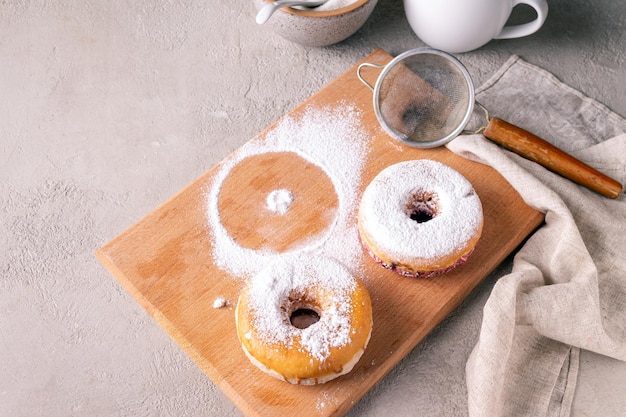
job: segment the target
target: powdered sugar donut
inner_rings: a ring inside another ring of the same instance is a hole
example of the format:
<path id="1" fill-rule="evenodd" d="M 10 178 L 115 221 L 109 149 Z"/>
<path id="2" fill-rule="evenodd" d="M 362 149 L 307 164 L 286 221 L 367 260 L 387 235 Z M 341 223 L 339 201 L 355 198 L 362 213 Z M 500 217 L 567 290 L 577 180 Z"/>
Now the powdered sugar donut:
<path id="1" fill-rule="evenodd" d="M 405 276 L 431 276 L 447 272 L 465 261 L 473 251 L 482 233 L 483 221 L 482 205 L 470 182 L 457 171 L 439 162 L 431 160 L 412 160 L 394 164 L 381 171 L 367 187 L 362 197 L 359 208 L 358 223 L 361 240 L 372 257 L 383 266 Z"/>
<path id="2" fill-rule="evenodd" d="M 291 383 L 309 385 L 326 382 L 351 371 L 362 355 L 371 336 L 372 322 L 371 303 L 368 292 L 364 285 L 350 274 L 346 267 L 335 260 L 319 256 L 306 256 L 297 260 L 281 258 L 264 269 L 251 279 L 240 295 L 236 310 L 237 333 L 244 351 L 253 364 L 273 376 Z"/>

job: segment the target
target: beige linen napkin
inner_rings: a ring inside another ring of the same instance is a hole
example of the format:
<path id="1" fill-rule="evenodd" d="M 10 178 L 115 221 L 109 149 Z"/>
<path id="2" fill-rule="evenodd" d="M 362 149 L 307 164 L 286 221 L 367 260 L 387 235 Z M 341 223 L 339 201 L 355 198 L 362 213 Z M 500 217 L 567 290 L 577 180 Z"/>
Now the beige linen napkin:
<path id="1" fill-rule="evenodd" d="M 454 152 L 494 167 L 517 189 L 527 203 L 545 213 L 545 224 L 533 234 L 515 256 L 512 272 L 498 280 L 484 308 L 479 338 L 466 365 L 469 416 L 569 416 L 578 372 L 579 349 L 586 349 L 626 361 L 626 199 L 624 195 L 615 200 L 604 198 L 495 145 L 480 135 L 460 136 L 447 145 Z M 511 57 L 498 73 L 477 91 L 477 100 L 496 116 L 528 130 L 569 152 L 624 184 L 626 177 L 626 121 L 602 105 L 560 82 L 547 72 L 525 62 L 518 57 Z"/>

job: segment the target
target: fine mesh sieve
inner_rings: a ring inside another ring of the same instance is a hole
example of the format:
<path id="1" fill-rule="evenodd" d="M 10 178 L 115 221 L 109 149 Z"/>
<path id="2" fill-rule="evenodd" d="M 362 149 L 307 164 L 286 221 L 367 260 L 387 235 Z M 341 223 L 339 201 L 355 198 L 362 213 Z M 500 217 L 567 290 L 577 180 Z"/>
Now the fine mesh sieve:
<path id="1" fill-rule="evenodd" d="M 472 133 L 483 133 L 485 137 L 526 158 L 540 164 L 558 174 L 607 197 L 616 198 L 622 193 L 622 185 L 535 135 L 498 118 L 490 118 L 488 111 L 475 101 L 473 84 L 470 75 L 461 62 L 448 53 L 430 48 L 418 48 L 402 53 L 385 65 L 364 62 L 358 66 L 357 77 L 373 91 L 373 105 L 376 116 L 383 129 L 393 138 L 409 146 L 419 148 L 431 148 L 446 144 L 464 131 L 472 115 L 475 104 L 484 110 L 487 124 Z M 362 77 L 361 70 L 366 67 L 381 69 L 374 87 Z"/>
<path id="2" fill-rule="evenodd" d="M 383 68 L 374 89 L 374 109 L 377 117 L 383 128 L 394 138 L 414 147 L 427 148 L 443 145 L 455 137 L 461 132 L 471 116 L 474 104 L 474 89 L 468 72 L 455 58 L 442 52 L 427 48 L 421 48 L 405 52 L 397 57 L 384 67 L 366 63 L 361 65 Z"/>

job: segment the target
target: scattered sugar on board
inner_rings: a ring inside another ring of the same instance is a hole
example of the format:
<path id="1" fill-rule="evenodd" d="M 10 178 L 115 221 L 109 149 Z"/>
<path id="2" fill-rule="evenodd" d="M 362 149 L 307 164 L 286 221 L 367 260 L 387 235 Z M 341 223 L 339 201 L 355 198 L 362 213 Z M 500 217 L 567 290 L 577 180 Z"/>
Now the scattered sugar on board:
<path id="1" fill-rule="evenodd" d="M 330 353 L 330 348 L 343 346 L 350 343 L 350 318 L 351 310 L 349 296 L 356 284 L 346 267 L 338 262 L 329 258 L 313 256 L 299 258 L 286 256 L 269 265 L 251 280 L 250 289 L 250 309 L 254 315 L 254 324 L 260 338 L 271 343 L 281 343 L 289 347 L 289 342 L 298 337 L 303 348 L 318 360 L 324 360 Z M 310 287 L 317 288 L 333 288 L 333 297 L 328 308 L 324 309 L 318 322 L 304 329 L 297 328 L 289 323 L 288 313 L 281 308 L 292 294 L 309 292 Z"/>
<path id="2" fill-rule="evenodd" d="M 277 189 L 269 193 L 266 200 L 266 204 L 268 208 L 272 211 L 282 215 L 286 214 L 294 200 L 294 197 L 292 192 L 286 189 Z"/>
<path id="3" fill-rule="evenodd" d="M 230 235 L 221 223 L 218 205 L 220 188 L 234 166 L 249 157 L 270 152 L 292 152 L 322 169 L 330 178 L 335 188 L 339 202 L 335 218 L 328 229 L 321 235 L 309 240 L 309 244 L 299 247 L 291 252 L 310 252 L 332 256 L 357 272 L 362 264 L 362 252 L 354 217 L 358 207 L 358 194 L 362 171 L 369 148 L 370 137 L 361 125 L 362 116 L 360 110 L 351 105 L 340 103 L 333 107 L 308 107 L 298 116 L 288 115 L 263 137 L 258 137 L 248 142 L 223 161 L 218 168 L 207 192 L 207 221 L 212 240 L 213 256 L 216 265 L 234 277 L 248 278 L 258 272 L 267 264 L 284 254 L 241 247 Z"/>
<path id="4" fill-rule="evenodd" d="M 339 403 L 338 399 L 332 394 L 327 391 L 322 391 L 320 395 L 317 400 L 316 407 L 318 411 L 321 411 L 328 407 L 336 407 Z"/>
<path id="5" fill-rule="evenodd" d="M 216 309 L 220 309 L 225 307 L 228 305 L 228 301 L 223 297 L 220 296 L 215 299 L 213 303 L 213 308 Z"/>

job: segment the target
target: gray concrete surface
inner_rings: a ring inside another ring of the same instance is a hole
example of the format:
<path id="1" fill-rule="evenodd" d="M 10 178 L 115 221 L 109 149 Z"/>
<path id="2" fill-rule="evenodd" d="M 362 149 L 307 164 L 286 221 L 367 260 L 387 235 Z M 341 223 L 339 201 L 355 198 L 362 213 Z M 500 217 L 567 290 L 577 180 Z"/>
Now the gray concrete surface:
<path id="1" fill-rule="evenodd" d="M 401 0 L 381 0 L 365 26 L 350 39 L 328 48 L 307 48 L 288 43 L 254 23 L 255 10 L 250 0 L 169 1 L 139 0 L 47 2 L 49 1 L 0 1 L 0 416 L 236 416 L 239 412 L 95 259 L 93 252 L 378 46 L 394 55 L 423 44 L 412 34 L 404 16 Z M 513 53 L 553 73 L 560 79 L 626 117 L 626 3 L 622 0 L 549 0 L 550 12 L 543 29 L 529 38 L 492 42 L 479 50 L 460 55 L 478 86 Z M 507 261 L 353 409 L 350 416 L 413 415 L 466 416 L 464 364 L 477 336 L 474 329 L 493 282 L 511 266 Z M 583 351 L 572 416 L 626 416 L 626 364 Z"/>

